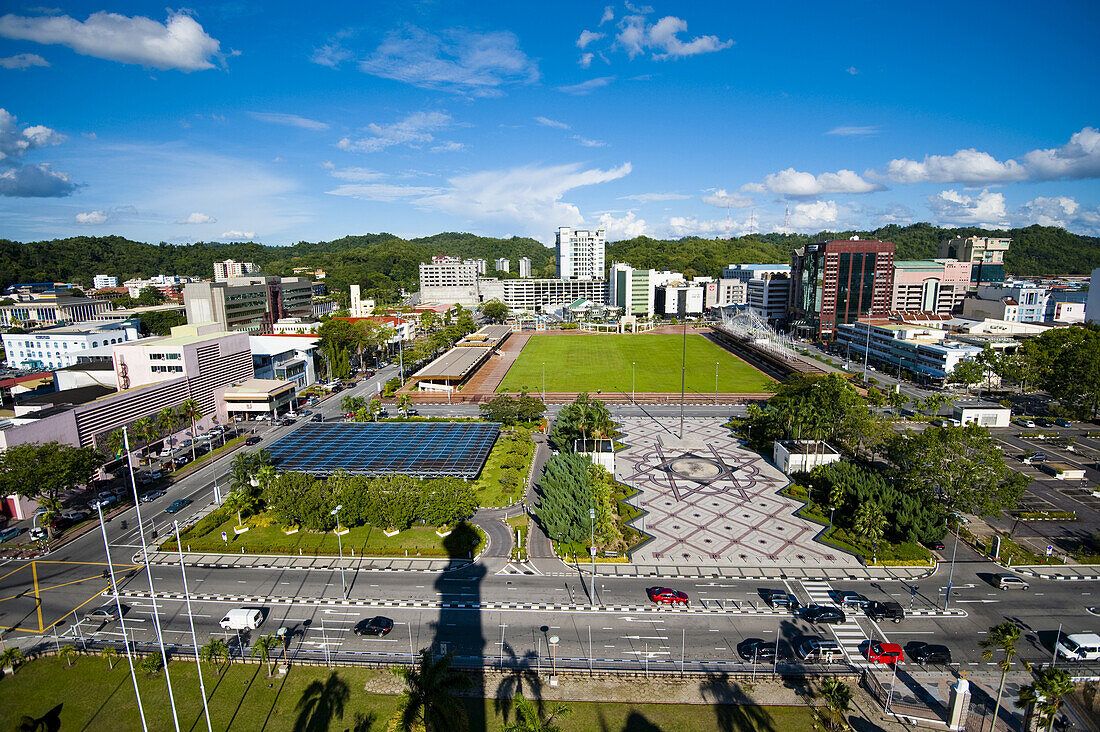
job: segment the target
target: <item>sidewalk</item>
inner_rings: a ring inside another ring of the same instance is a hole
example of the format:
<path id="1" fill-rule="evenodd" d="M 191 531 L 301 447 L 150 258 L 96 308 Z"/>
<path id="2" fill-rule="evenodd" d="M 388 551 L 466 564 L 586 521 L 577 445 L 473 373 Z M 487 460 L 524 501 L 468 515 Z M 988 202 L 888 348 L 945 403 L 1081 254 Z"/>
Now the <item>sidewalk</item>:
<path id="1" fill-rule="evenodd" d="M 883 567 L 839 566 L 834 568 L 822 567 L 784 566 L 728 566 L 644 564 L 620 564 L 596 563 L 596 574 L 600 576 L 629 577 L 672 577 L 686 579 L 785 580 L 852 581 L 881 581 L 897 580 L 910 581 L 923 579 L 932 576 L 937 567 Z M 586 572 L 590 571 L 590 565 L 581 561 L 581 568 Z M 576 572 L 575 565 L 564 565 L 574 570 L 565 574 Z"/>
<path id="2" fill-rule="evenodd" d="M 1077 581 L 1100 580 L 1100 565 L 1029 565 L 1008 566 L 998 564 L 1007 570 L 1012 572 L 1037 578 L 1067 581 Z"/>
<path id="3" fill-rule="evenodd" d="M 305 556 L 199 553 L 183 552 L 183 561 L 188 566 L 216 568 L 246 569 L 250 568 L 296 570 L 323 570 L 332 571 L 341 569 L 368 571 L 401 571 L 446 572 L 464 567 L 472 563 L 467 559 L 400 557 L 376 557 L 346 556 L 342 559 L 336 556 Z M 179 566 L 179 554 L 173 552 L 151 551 L 148 556 L 152 565 L 165 565 Z M 134 563 L 141 563 L 141 552 L 134 554 Z"/>

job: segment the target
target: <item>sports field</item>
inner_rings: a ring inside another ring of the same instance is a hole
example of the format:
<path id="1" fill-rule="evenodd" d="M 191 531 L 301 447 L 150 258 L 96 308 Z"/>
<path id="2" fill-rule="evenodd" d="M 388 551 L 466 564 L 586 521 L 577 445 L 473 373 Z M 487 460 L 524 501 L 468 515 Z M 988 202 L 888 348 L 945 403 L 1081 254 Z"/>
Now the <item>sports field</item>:
<path id="1" fill-rule="evenodd" d="M 679 393 L 681 388 L 681 371 L 683 336 L 666 334 L 559 334 L 532 336 L 496 391 L 503 392 L 595 392 L 629 394 L 632 390 L 632 362 L 634 366 L 634 388 L 637 393 Z M 686 393 L 715 393 L 715 376 L 717 363 L 717 392 L 722 393 L 762 393 L 773 380 L 737 357 L 699 335 L 688 333 L 686 352 Z M 545 364 L 545 386 L 542 382 Z"/>

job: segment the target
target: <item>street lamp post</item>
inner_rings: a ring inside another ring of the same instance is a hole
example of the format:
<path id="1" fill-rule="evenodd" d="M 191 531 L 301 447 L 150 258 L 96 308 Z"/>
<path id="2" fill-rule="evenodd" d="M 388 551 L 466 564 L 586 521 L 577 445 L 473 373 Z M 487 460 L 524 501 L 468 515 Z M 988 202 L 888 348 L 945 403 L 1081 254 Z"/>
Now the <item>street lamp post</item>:
<path id="1" fill-rule="evenodd" d="M 596 512 L 594 508 L 590 508 L 589 512 L 591 529 L 591 542 L 590 551 L 592 564 L 591 587 L 591 596 L 593 608 L 596 603 L 596 598 L 594 589 L 596 548 L 594 542 L 594 538 L 595 518 Z"/>
<path id="2" fill-rule="evenodd" d="M 874 292 L 875 274 L 873 271 L 870 278 L 871 282 L 871 300 L 868 313 L 868 319 L 866 324 L 867 330 L 865 345 L 865 359 L 863 375 L 864 382 L 867 382 L 867 376 L 869 353 L 869 344 L 871 332 L 871 318 L 873 314 L 873 302 Z"/>
<path id="3" fill-rule="evenodd" d="M 546 401 L 545 376 L 545 362 L 542 362 L 542 398 L 544 405 Z"/>
<path id="4" fill-rule="evenodd" d="M 341 529 L 339 521 L 338 511 L 342 509 L 342 504 L 335 507 L 329 514 L 336 517 L 337 526 L 336 533 L 338 539 L 338 543 L 340 562 L 340 568 L 343 591 L 343 599 L 347 599 L 348 593 L 344 571 L 342 551 L 342 546 Z"/>
<path id="5" fill-rule="evenodd" d="M 560 637 L 556 636 L 550 636 L 549 643 L 551 649 L 552 663 L 552 679 L 556 679 L 556 647 L 560 641 Z"/>
<path id="6" fill-rule="evenodd" d="M 715 379 L 715 407 L 718 403 L 718 380 L 719 362 L 716 362 Z"/>
<path id="7" fill-rule="evenodd" d="M 636 400 L 635 394 L 636 390 L 636 362 L 632 362 L 632 405 Z"/>

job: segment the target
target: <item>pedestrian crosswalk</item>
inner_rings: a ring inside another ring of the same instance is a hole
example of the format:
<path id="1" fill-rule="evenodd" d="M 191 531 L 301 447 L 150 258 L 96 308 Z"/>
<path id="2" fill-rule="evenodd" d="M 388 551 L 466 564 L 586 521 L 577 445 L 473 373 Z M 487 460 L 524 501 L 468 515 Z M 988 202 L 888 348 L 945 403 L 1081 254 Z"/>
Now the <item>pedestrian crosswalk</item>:
<path id="1" fill-rule="evenodd" d="M 845 623 L 829 625 L 830 629 L 851 664 L 860 668 L 867 668 L 871 666 L 864 656 L 860 648 L 860 644 L 867 640 L 868 636 L 859 622 L 857 614 L 851 610 L 845 609 Z M 827 580 L 802 580 L 801 584 L 810 600 L 810 604 L 825 605 L 835 605 L 832 594 L 833 589 Z"/>

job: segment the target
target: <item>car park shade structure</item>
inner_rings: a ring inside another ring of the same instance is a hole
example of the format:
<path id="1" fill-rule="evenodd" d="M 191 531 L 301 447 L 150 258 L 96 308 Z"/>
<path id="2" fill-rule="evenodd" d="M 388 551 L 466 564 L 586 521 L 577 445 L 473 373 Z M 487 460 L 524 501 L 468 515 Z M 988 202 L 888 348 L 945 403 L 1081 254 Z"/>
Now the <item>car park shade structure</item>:
<path id="1" fill-rule="evenodd" d="M 379 423 L 309 423 L 274 443 L 269 449 L 274 463 L 281 471 L 296 471 L 325 477 L 338 472 L 371 477 L 399 474 L 425 478 L 444 477 L 477 478 L 500 431 L 500 423 L 419 422 L 384 422 Z"/>

